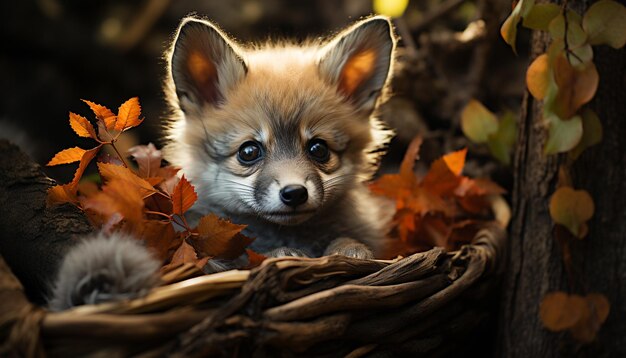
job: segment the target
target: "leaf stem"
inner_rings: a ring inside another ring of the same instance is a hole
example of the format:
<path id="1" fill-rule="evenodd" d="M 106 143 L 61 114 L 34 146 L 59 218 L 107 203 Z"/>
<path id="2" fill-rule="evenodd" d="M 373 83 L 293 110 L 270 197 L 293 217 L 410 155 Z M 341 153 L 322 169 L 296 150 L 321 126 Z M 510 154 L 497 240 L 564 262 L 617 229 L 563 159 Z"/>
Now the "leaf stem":
<path id="1" fill-rule="evenodd" d="M 115 141 L 115 139 L 108 143 L 109 144 L 110 144 L 114 150 L 124 166 L 124 167 L 129 168 L 125 160 L 117 148 L 114 143 Z"/>

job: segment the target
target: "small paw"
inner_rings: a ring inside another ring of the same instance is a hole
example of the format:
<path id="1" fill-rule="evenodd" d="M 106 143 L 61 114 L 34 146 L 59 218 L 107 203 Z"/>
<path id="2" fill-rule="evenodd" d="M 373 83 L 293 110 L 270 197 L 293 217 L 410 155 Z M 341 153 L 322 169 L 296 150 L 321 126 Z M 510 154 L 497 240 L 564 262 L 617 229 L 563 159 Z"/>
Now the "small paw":
<path id="1" fill-rule="evenodd" d="M 275 258 L 280 257 L 310 257 L 306 253 L 298 249 L 286 247 L 282 247 L 275 249 L 268 252 L 264 254 L 266 257 L 271 257 Z"/>
<path id="2" fill-rule="evenodd" d="M 332 255 L 336 254 L 359 259 L 373 259 L 374 256 L 371 250 L 364 244 L 353 239 L 349 238 L 340 238 L 333 241 L 327 248 L 324 254 L 325 256 Z"/>

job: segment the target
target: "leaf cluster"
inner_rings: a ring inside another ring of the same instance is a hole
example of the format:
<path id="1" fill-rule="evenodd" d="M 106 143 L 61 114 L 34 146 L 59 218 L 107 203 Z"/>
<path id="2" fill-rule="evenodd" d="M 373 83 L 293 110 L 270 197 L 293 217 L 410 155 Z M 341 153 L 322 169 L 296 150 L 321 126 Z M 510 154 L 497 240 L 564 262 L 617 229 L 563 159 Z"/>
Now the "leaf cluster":
<path id="1" fill-rule="evenodd" d="M 425 177 L 418 178 L 413 169 L 422 141 L 422 137 L 415 137 L 407 150 L 398 174 L 385 174 L 369 186 L 373 193 L 394 199 L 396 206 L 393 235 L 399 238 L 399 251 L 412 252 L 436 246 L 440 246 L 455 249 L 459 244 L 469 242 L 473 237 L 480 223 L 491 219 L 491 201 L 494 196 L 504 193 L 504 189 L 486 179 L 472 179 L 461 174 L 465 161 L 467 150 L 463 149 L 446 155 L 434 161 Z"/>
<path id="2" fill-rule="evenodd" d="M 178 177 L 178 168 L 165 165 L 160 151 L 152 144 L 130 148 L 128 153 L 135 163 L 128 164 L 126 158 L 120 154 L 115 144 L 122 133 L 142 123 L 141 108 L 138 98 L 132 98 L 119 107 L 117 115 L 104 106 L 88 101 L 84 101 L 92 110 L 96 119 L 96 127 L 85 117 L 70 112 L 70 125 L 77 135 L 95 140 L 97 144 L 94 148 L 84 149 L 77 147 L 66 149 L 56 154 L 47 166 L 80 162 L 72 182 L 51 187 L 48 192 L 47 205 L 70 203 L 82 209 L 97 229 L 107 232 L 123 231 L 145 242 L 147 247 L 164 263 L 164 271 L 190 262 L 201 268 L 212 258 L 233 259 L 246 254 L 246 247 L 254 240 L 241 233 L 245 226 L 234 224 L 213 214 L 202 217 L 194 228 L 188 224 L 186 215 L 198 199 L 193 186 L 184 176 Z M 88 165 L 105 145 L 110 145 L 118 155 L 118 160 L 98 159 L 97 164 L 101 185 L 91 181 L 81 179 Z M 248 250 L 249 257 L 258 265 L 265 257 Z"/>

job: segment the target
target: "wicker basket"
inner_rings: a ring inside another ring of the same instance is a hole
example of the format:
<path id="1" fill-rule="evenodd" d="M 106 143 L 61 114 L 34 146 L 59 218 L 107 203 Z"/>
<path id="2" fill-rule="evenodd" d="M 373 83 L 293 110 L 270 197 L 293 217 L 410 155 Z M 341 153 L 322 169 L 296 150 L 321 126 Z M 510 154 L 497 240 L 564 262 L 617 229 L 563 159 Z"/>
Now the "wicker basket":
<path id="1" fill-rule="evenodd" d="M 81 307 L 60 313 L 50 313 L 30 304 L 4 261 L 0 262 L 1 275 L 0 298 L 3 307 L 0 311 L 0 322 L 7 335 L 0 355 L 10 353 L 28 356 L 74 356 L 98 353 L 108 356 L 161 356 L 165 355 L 188 356 L 222 355 L 229 356 L 366 356 L 381 353 L 440 355 L 455 349 L 487 317 L 492 306 L 490 299 L 501 275 L 505 231 L 495 222 L 479 231 L 472 244 L 450 254 L 439 248 L 393 261 L 358 260 L 340 256 L 332 256 L 315 259 L 295 258 L 269 259 L 253 271 L 234 271 L 195 277 L 197 272 L 193 267 L 183 266 L 164 276 L 165 283 L 142 298 L 126 302 Z"/>

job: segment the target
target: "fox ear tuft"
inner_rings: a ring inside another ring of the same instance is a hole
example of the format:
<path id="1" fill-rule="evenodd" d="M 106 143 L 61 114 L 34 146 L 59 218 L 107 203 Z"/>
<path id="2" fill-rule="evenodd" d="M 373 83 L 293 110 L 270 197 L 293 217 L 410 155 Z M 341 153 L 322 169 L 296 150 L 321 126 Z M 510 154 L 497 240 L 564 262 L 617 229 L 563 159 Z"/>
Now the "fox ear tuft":
<path id="1" fill-rule="evenodd" d="M 235 44 L 214 25 L 206 21 L 194 18 L 186 18 L 181 22 L 171 51 L 170 66 L 171 76 L 181 109 L 186 112 L 189 106 L 201 107 L 205 104 L 216 106 L 223 102 L 228 91 L 246 76 L 247 69 L 245 63 L 239 54 Z"/>
<path id="2" fill-rule="evenodd" d="M 395 39 L 390 21 L 386 17 L 376 16 L 359 22 L 345 30 L 329 43 L 323 50 L 319 65 L 321 75 L 331 83 L 337 86 L 338 91 L 344 95 L 361 110 L 372 111 L 378 98 L 385 87 L 389 74 L 395 46 Z"/>

